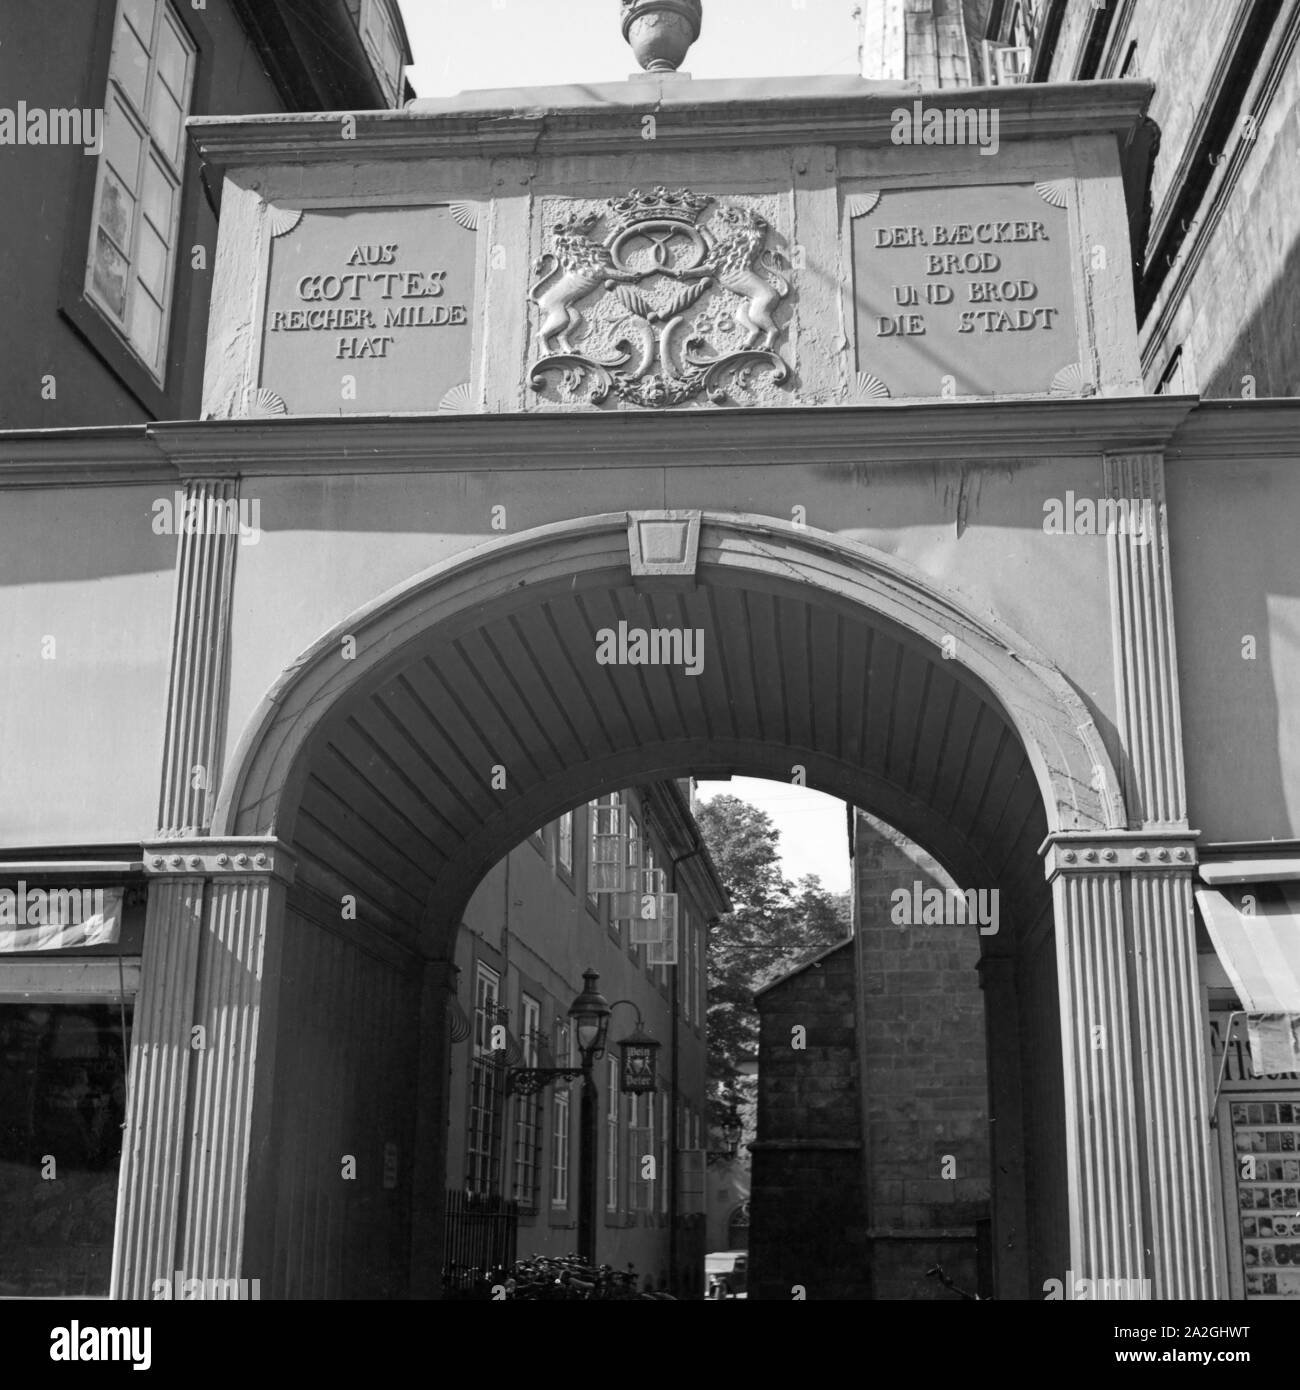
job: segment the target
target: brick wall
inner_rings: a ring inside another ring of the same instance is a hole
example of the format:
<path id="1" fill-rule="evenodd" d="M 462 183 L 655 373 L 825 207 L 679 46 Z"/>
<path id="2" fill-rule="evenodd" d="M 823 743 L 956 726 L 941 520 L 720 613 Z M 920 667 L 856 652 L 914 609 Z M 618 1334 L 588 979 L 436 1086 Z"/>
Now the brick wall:
<path id="1" fill-rule="evenodd" d="M 801 1288 L 808 1300 L 866 1299 L 870 1294 L 862 1197 L 858 1066 L 855 1045 L 854 954 L 849 941 L 760 994 L 758 1141 L 754 1146 L 751 1195 L 750 1298 L 790 1301 Z"/>
<path id="2" fill-rule="evenodd" d="M 954 886 L 935 861 L 892 829 L 858 811 L 855 829 L 856 924 L 862 974 L 870 1220 L 874 1246 L 875 1296 L 883 1299 L 953 1297 L 924 1272 L 938 1262 L 958 1284 L 973 1290 L 978 1282 L 975 1223 L 988 1218 L 990 1186 L 987 1140 L 987 1073 L 982 996 L 976 969 L 980 941 L 975 925 L 900 925 L 891 920 L 895 891 Z"/>

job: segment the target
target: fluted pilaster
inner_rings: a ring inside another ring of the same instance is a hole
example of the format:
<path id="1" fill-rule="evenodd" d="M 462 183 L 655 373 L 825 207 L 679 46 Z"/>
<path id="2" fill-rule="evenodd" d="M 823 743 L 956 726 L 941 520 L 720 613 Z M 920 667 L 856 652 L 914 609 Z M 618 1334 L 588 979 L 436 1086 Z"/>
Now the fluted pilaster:
<path id="1" fill-rule="evenodd" d="M 1142 1166 L 1151 1231 L 1153 1294 L 1156 1299 L 1213 1299 L 1221 1297 L 1213 1196 L 1209 1120 L 1210 1103 L 1206 1072 L 1203 1022 L 1200 1016 L 1191 871 L 1185 869 L 1131 874 L 1129 885 L 1130 925 L 1134 971 L 1133 1010 L 1136 1019 L 1145 1158 Z"/>
<path id="2" fill-rule="evenodd" d="M 1130 827 L 1185 827 L 1187 814 L 1172 591 L 1162 455 L 1158 454 L 1112 454 L 1105 457 L 1104 470 L 1107 494 L 1118 500 L 1127 523 L 1116 526 L 1108 538 L 1118 703 L 1125 754 L 1123 770 Z"/>
<path id="3" fill-rule="evenodd" d="M 170 677 L 159 813 L 159 835 L 185 836 L 208 831 L 221 768 L 235 550 L 240 537 L 237 524 L 238 482 L 228 479 L 189 479 L 186 484 L 177 522 L 179 528 Z"/>
<path id="4" fill-rule="evenodd" d="M 1131 1025 L 1121 878 L 1114 872 L 1060 874 L 1053 883 L 1056 918 L 1058 973 L 1061 998 L 1072 1275 L 1091 1280 L 1139 1280 L 1144 1277 L 1142 1192 L 1138 1108 L 1131 1049 Z"/>
<path id="5" fill-rule="evenodd" d="M 141 976 L 131 1032 L 131 1051 L 110 1296 L 128 1299 L 150 1299 L 154 1279 L 170 1278 L 175 1267 L 186 1140 L 187 1103 L 198 957 L 203 926 L 204 882 L 202 876 L 181 876 L 150 883 Z"/>

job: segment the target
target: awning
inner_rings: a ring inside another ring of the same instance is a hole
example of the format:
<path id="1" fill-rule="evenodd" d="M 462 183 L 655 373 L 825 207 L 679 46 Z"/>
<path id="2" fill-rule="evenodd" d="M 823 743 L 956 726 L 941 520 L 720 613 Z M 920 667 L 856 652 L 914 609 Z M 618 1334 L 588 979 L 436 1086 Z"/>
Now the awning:
<path id="1" fill-rule="evenodd" d="M 1195 898 L 1216 951 L 1246 1013 L 1254 1070 L 1259 1076 L 1300 1070 L 1300 886 L 1287 883 L 1258 886 L 1264 891 L 1252 892 L 1249 884 L 1226 893 L 1210 888 L 1195 890 Z"/>

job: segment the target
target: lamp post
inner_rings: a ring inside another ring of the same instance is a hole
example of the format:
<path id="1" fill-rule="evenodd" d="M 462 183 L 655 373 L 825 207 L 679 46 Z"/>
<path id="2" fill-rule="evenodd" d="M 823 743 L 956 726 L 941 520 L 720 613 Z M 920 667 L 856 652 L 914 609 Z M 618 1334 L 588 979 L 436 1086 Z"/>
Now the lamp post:
<path id="1" fill-rule="evenodd" d="M 743 1132 L 743 1124 L 734 1104 L 725 1114 L 719 1127 L 727 1147 L 722 1150 L 709 1150 L 707 1154 L 707 1162 L 729 1162 L 735 1159 L 738 1151 L 740 1138 Z"/>
<path id="2" fill-rule="evenodd" d="M 580 1257 L 590 1265 L 595 1265 L 597 1141 L 597 1109 L 594 1064 L 604 1053 L 612 1010 L 620 1004 L 631 1004 L 637 1014 L 634 1032 L 619 1042 L 624 1054 L 623 1088 L 632 1093 L 655 1090 L 655 1054 L 661 1044 L 644 1032 L 640 1011 L 633 1001 L 619 999 L 611 1006 L 598 989 L 599 974 L 589 968 L 584 973 L 584 988 L 567 1011 L 572 1022 L 581 1060 L 579 1068 L 510 1067 L 506 1074 L 506 1094 L 533 1095 L 557 1080 L 581 1078 L 579 1156 L 579 1205 L 578 1240 Z M 611 1094 L 610 1104 L 617 1103 Z"/>
<path id="3" fill-rule="evenodd" d="M 578 1240 L 580 1257 L 589 1265 L 595 1264 L 597 1113 L 594 1063 L 603 1053 L 611 1011 L 609 1004 L 597 989 L 598 974 L 589 968 L 584 973 L 584 989 L 570 1007 L 569 1015 L 573 1022 L 581 1059 L 582 1088 L 580 1106 L 579 1184 Z"/>

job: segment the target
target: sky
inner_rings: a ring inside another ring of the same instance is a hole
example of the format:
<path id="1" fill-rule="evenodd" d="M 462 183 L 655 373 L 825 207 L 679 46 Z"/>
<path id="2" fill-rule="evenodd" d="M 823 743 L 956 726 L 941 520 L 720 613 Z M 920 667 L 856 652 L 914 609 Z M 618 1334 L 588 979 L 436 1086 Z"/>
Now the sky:
<path id="1" fill-rule="evenodd" d="M 826 890 L 837 893 L 847 890 L 850 884 L 846 815 L 843 802 L 818 792 L 770 780 L 737 777 L 728 782 L 702 781 L 698 783 L 698 798 L 706 801 L 718 794 L 731 794 L 767 812 L 780 832 L 779 845 L 785 877 L 796 881 L 806 874 L 817 874 Z"/>
<path id="2" fill-rule="evenodd" d="M 622 36 L 620 0 L 399 0 L 415 62 L 407 72 L 418 97 L 445 96 L 472 89 L 625 80 L 638 66 Z M 858 34 L 854 0 L 705 0 L 702 32 L 682 67 L 698 78 L 847 74 L 858 72 Z"/>

